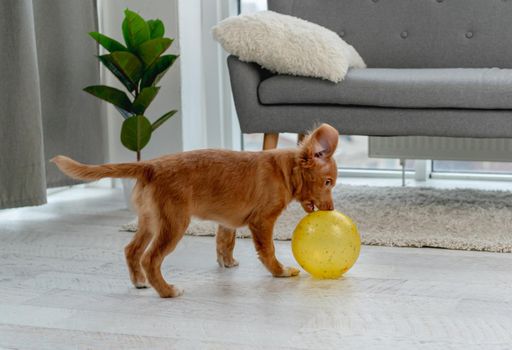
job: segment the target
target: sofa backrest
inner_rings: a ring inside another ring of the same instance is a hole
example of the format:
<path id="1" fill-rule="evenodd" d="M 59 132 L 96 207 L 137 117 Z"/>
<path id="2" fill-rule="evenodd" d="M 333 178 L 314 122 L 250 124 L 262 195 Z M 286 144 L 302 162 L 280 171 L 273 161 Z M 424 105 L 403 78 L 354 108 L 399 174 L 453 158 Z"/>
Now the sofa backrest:
<path id="1" fill-rule="evenodd" d="M 336 32 L 359 52 L 369 67 L 409 68 L 474 67 L 489 67 L 512 68 L 512 0 L 268 0 L 268 6 L 270 10 L 299 17 L 326 27 Z"/>

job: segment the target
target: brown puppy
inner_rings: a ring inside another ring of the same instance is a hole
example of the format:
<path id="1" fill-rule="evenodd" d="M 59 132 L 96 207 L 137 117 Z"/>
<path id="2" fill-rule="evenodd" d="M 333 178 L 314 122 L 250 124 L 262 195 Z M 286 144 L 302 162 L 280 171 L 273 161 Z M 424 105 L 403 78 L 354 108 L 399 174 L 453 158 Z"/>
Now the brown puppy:
<path id="1" fill-rule="evenodd" d="M 273 150 L 258 152 L 241 152 L 222 150 L 202 150 L 185 152 L 136 163 L 85 165 L 63 156 L 57 156 L 52 160 L 65 173 L 74 178 L 92 180 L 108 177 L 138 179 L 133 192 L 133 200 L 138 212 L 139 229 L 125 249 L 125 253 L 131 279 L 135 287 L 142 288 L 149 282 L 161 297 L 175 297 L 183 294 L 181 290 L 165 281 L 161 273 L 161 265 L 165 256 L 172 252 L 184 234 L 192 216 L 219 222 L 217 234 L 217 258 L 220 265 L 226 267 L 237 266 L 238 262 L 232 257 L 235 240 L 235 228 L 247 225 L 251 230 L 255 247 L 262 262 L 275 277 L 296 276 L 299 272 L 296 268 L 283 266 L 276 258 L 273 240 L 273 227 L 277 218 L 292 200 L 298 200 L 306 212 L 310 212 L 317 208 L 323 210 L 333 210 L 333 203 L 331 191 L 337 180 L 337 166 L 332 156 L 338 144 L 338 131 L 327 124 L 323 124 L 308 135 L 297 149 Z"/>

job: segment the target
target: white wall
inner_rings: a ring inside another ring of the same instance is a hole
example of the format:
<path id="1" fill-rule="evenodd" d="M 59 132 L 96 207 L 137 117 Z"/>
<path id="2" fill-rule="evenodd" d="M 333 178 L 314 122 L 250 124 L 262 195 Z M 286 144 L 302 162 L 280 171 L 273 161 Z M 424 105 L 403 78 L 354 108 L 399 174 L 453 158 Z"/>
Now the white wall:
<path id="1" fill-rule="evenodd" d="M 160 83 L 161 87 L 160 92 L 145 114 L 152 122 L 169 110 L 178 109 L 178 113 L 154 133 L 150 142 L 142 151 L 142 159 L 149 159 L 161 155 L 183 150 L 182 125 L 181 80 L 180 68 L 181 62 L 181 56 L 172 66 Z M 180 53 L 180 45 L 178 25 L 178 0 L 153 0 L 149 1 L 131 0 L 99 0 L 101 32 L 122 42 L 121 24 L 124 17 L 124 9 L 128 8 L 138 13 L 146 19 L 158 18 L 162 20 L 166 28 L 166 36 L 176 39 L 168 52 L 175 54 Z M 113 107 L 109 106 L 108 112 L 109 124 L 109 132 L 110 160 L 114 162 L 135 161 L 135 153 L 125 149 L 120 142 L 120 130 L 123 119 Z M 104 75 L 108 85 L 120 86 L 115 77 L 109 72 Z"/>

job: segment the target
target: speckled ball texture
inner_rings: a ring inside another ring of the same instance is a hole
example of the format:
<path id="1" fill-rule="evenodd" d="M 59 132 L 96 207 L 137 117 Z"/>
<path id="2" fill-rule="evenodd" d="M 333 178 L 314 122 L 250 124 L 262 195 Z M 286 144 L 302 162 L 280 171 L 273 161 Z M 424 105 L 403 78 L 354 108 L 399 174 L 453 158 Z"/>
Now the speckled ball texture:
<path id="1" fill-rule="evenodd" d="M 321 279 L 335 279 L 340 277 L 352 267 L 358 258 L 360 252 L 361 242 L 357 228 L 353 221 L 347 216 L 337 211 L 316 211 L 304 217 L 298 224 L 292 236 L 292 251 L 295 258 L 302 268 L 314 277 Z"/>

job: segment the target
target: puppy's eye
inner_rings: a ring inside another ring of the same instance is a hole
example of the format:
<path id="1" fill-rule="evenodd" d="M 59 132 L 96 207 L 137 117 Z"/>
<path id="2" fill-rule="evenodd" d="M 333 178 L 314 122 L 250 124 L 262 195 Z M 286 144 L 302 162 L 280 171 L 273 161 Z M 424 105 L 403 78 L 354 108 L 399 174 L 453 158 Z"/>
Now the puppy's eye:
<path id="1" fill-rule="evenodd" d="M 331 179 L 327 179 L 325 182 L 325 186 L 327 187 L 332 185 L 332 180 Z"/>

